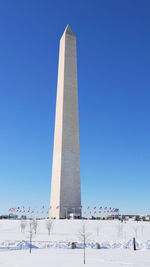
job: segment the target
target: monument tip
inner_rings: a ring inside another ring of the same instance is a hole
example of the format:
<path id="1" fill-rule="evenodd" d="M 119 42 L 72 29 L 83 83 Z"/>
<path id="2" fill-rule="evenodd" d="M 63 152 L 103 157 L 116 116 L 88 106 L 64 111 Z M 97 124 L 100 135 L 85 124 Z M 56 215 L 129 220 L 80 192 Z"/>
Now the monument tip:
<path id="1" fill-rule="evenodd" d="M 65 29 L 64 33 L 67 34 L 75 36 L 69 24 L 68 24 Z"/>

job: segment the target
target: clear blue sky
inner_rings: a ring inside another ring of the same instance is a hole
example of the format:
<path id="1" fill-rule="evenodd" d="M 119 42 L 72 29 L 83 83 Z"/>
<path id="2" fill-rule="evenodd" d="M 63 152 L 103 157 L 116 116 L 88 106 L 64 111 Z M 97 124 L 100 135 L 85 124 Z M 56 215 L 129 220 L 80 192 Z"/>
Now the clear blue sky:
<path id="1" fill-rule="evenodd" d="M 49 206 L 54 128 L 59 44 L 59 40 L 68 22 L 77 37 L 78 71 L 81 165 L 82 195 L 82 206 L 108 206 L 120 208 L 120 213 L 150 213 L 150 14 L 150 0 L 111 0 L 77 1 L 23 0 L 1 0 L 0 6 L 0 140 L 0 213 L 6 213 L 8 208 L 22 205 L 27 206 L 38 207 Z"/>

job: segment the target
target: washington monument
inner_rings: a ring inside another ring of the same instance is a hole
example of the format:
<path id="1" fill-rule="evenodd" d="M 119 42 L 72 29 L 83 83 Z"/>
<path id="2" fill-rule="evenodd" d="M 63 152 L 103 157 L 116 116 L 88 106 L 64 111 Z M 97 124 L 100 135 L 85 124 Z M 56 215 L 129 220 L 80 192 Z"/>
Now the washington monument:
<path id="1" fill-rule="evenodd" d="M 57 84 L 57 97 L 56 104 L 55 125 L 54 144 L 53 155 L 52 177 L 51 188 L 50 215 L 51 218 L 64 218 L 68 217 L 72 213 L 81 216 L 81 201 L 80 178 L 80 160 L 79 137 L 78 101 L 77 71 L 76 42 L 76 38 L 69 25 L 68 24 L 62 36 L 60 41 L 59 56 L 58 79 Z"/>

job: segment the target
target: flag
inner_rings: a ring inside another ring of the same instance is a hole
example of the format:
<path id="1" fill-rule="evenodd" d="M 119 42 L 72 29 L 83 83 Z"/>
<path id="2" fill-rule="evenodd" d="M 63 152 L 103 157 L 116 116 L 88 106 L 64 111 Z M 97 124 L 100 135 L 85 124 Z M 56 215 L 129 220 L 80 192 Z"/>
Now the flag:
<path id="1" fill-rule="evenodd" d="M 119 212 L 119 209 L 117 208 L 113 211 L 115 212 Z"/>
<path id="2" fill-rule="evenodd" d="M 30 211 L 30 205 L 27 212 L 28 214 Z"/>

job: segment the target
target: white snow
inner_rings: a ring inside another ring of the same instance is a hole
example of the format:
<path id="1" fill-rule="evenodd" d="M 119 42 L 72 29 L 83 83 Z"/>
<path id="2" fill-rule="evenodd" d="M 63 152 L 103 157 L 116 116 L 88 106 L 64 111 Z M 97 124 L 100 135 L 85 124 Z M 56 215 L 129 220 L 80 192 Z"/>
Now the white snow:
<path id="1" fill-rule="evenodd" d="M 79 220 L 55 220 L 49 237 L 46 225 L 46 220 L 42 220 L 38 221 L 37 233 L 33 235 L 33 246 L 32 253 L 29 255 L 29 249 L 30 245 L 29 241 L 30 237 L 29 232 L 29 220 L 24 232 L 21 232 L 20 223 L 22 222 L 18 220 L 0 220 L 0 267 L 28 267 L 33 266 L 37 267 L 60 266 L 79 266 L 83 265 L 83 243 L 79 233 L 82 228 L 83 223 L 85 223 L 86 233 L 88 237 L 87 241 L 86 256 L 86 264 L 90 266 L 108 267 L 135 266 L 150 266 L 150 222 L 136 222 L 132 221 L 124 223 L 117 221 L 93 221 L 89 220 L 85 221 Z M 133 237 L 136 238 L 137 251 L 133 251 Z M 71 249 L 71 242 L 77 242 L 77 249 Z M 101 245 L 101 249 L 96 249 L 96 245 L 97 241 Z"/>

